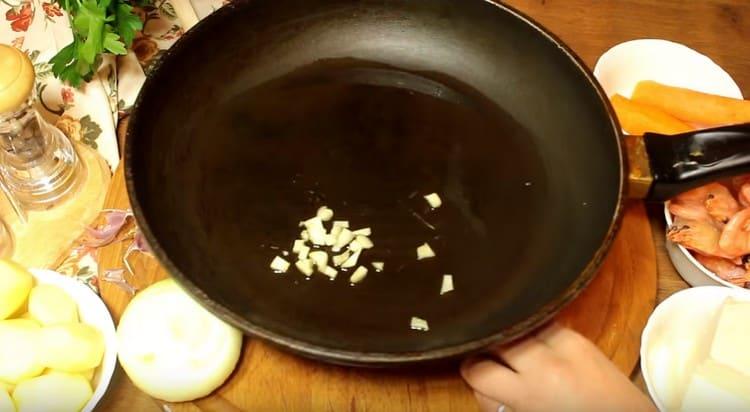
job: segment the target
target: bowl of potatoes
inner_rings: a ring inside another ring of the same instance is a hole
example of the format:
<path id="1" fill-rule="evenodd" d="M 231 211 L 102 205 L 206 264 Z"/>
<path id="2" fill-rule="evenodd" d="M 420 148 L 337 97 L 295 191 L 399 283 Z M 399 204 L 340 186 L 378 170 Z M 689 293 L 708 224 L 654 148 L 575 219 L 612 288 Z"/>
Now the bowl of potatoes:
<path id="1" fill-rule="evenodd" d="M 0 412 L 29 412 L 46 411 L 65 412 L 92 411 L 107 390 L 117 362 L 117 339 L 112 317 L 101 299 L 88 287 L 74 279 L 48 270 L 26 269 L 10 261 L 0 260 Z"/>

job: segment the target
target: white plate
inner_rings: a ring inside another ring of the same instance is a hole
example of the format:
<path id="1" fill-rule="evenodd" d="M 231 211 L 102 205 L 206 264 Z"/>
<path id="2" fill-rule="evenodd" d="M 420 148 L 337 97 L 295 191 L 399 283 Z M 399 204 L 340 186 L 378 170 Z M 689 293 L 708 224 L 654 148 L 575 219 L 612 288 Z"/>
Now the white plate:
<path id="1" fill-rule="evenodd" d="M 679 352 L 678 347 L 688 348 L 701 345 L 701 340 L 705 340 L 702 345 L 709 345 L 713 334 L 707 332 L 714 321 L 721 304 L 729 297 L 750 302 L 750 291 L 741 288 L 733 289 L 715 286 L 706 286 L 683 290 L 674 294 L 659 304 L 649 318 L 641 338 L 640 363 L 643 376 L 649 393 L 660 411 L 666 411 L 665 396 L 669 388 L 665 374 L 670 372 L 661 367 L 665 358 Z M 686 369 L 679 377 L 687 379 L 692 372 L 690 362 L 686 361 L 681 364 Z M 680 334 L 679 339 L 675 338 L 675 331 L 687 332 Z"/>
<path id="2" fill-rule="evenodd" d="M 57 286 L 69 294 L 78 305 L 80 321 L 96 328 L 102 333 L 105 343 L 105 351 L 101 365 L 95 372 L 93 380 L 94 385 L 93 396 L 81 411 L 86 412 L 93 411 L 95 407 L 103 397 L 108 388 L 117 363 L 117 342 L 115 326 L 110 313 L 99 296 L 94 293 L 89 287 L 72 278 L 53 271 L 40 269 L 30 269 L 37 284 L 47 284 Z"/>
<path id="3" fill-rule="evenodd" d="M 743 99 L 743 95 L 739 87 L 729 74 L 708 57 L 682 44 L 660 39 L 638 39 L 619 44 L 610 49 L 599 58 L 594 70 L 594 74 L 609 97 L 617 94 L 630 98 L 637 83 L 643 80 L 652 80 L 665 84 L 733 98 Z M 741 289 L 737 286 L 723 280 L 699 263 L 688 250 L 667 240 L 666 248 L 673 264 L 682 278 L 692 286 L 701 286 L 718 285 Z M 672 218 L 665 203 L 665 218 L 668 226 L 672 225 Z"/>
<path id="4" fill-rule="evenodd" d="M 682 44 L 660 39 L 638 39 L 616 45 L 603 54 L 596 63 L 594 74 L 608 95 L 618 94 L 630 98 L 634 88 L 639 81 L 652 80 L 664 84 L 734 98 L 743 98 L 739 87 L 729 74 L 708 57 Z"/>

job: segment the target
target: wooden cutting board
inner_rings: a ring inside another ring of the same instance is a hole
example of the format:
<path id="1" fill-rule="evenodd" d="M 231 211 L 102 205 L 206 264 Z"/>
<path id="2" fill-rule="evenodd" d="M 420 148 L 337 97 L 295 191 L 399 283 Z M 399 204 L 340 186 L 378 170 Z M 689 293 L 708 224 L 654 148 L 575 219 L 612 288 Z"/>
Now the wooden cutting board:
<path id="1" fill-rule="evenodd" d="M 235 373 L 215 394 L 199 401 L 183 404 L 166 404 L 173 411 L 285 411 L 289 412 L 359 410 L 392 412 L 397 411 L 478 411 L 472 395 L 455 370 L 411 372 L 397 372 L 362 370 L 332 366 L 299 358 L 282 352 L 260 341 L 246 338 L 243 354 Z M 576 301 L 559 316 L 559 320 L 581 332 L 596 343 L 624 373 L 630 374 L 638 361 L 640 334 L 655 303 L 657 279 L 655 253 L 648 219 L 642 203 L 631 203 L 627 208 L 621 230 L 598 276 Z M 109 411 L 160 411 L 165 404 L 150 398 L 134 387 L 119 370 L 110 391 L 101 409 Z M 138 254 L 130 260 L 136 273 L 133 285 L 141 289 L 167 275 L 154 258 Z M 131 296 L 116 286 L 101 281 L 101 293 L 117 322 Z M 129 207 L 121 168 L 115 174 L 105 208 L 125 208 Z M 119 243 L 100 250 L 100 270 L 122 268 L 122 257 L 127 245 Z"/>

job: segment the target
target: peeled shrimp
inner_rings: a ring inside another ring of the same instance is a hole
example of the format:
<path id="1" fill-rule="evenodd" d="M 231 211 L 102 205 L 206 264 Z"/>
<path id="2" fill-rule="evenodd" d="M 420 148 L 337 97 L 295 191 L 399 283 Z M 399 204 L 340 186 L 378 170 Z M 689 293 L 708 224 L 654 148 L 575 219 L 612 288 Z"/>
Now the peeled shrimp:
<path id="1" fill-rule="evenodd" d="M 703 220 L 690 220 L 679 217 L 677 217 L 667 233 L 667 237 L 670 241 L 680 244 L 686 248 L 707 256 L 717 256 L 731 258 L 735 256 L 728 256 L 723 253 L 719 246 L 719 240 L 721 236 L 721 231 L 713 224 L 709 221 Z"/>
<path id="2" fill-rule="evenodd" d="M 724 255 L 739 257 L 750 254 L 750 208 L 747 208 L 734 215 L 725 226 L 721 234 L 719 241 L 719 246 Z"/>
<path id="3" fill-rule="evenodd" d="M 726 259 L 712 256 L 706 256 L 699 254 L 695 254 L 695 258 L 704 266 L 722 279 L 744 288 L 746 283 L 750 282 L 746 269 L 737 265 L 731 261 Z"/>
<path id="4" fill-rule="evenodd" d="M 677 196 L 670 203 L 670 212 L 677 216 L 692 220 L 702 220 L 706 218 L 706 214 L 718 224 L 725 224 L 733 215 L 739 211 L 740 206 L 726 186 L 718 183 L 712 183 L 684 193 Z"/>

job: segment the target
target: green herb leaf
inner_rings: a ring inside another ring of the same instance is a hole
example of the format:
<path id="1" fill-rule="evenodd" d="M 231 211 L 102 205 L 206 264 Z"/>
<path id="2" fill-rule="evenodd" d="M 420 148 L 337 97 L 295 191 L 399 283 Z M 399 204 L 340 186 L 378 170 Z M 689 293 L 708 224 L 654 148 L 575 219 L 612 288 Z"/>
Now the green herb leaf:
<path id="1" fill-rule="evenodd" d="M 132 4 L 144 5 L 151 4 L 154 0 L 55 0 L 70 16 L 74 42 L 59 51 L 50 61 L 54 75 L 64 81 L 74 86 L 78 86 L 82 81 L 90 79 L 97 70 L 101 63 L 103 54 L 108 53 L 119 55 L 127 54 L 127 49 L 132 43 L 137 32 L 143 28 L 142 22 L 133 12 Z"/>
<path id="2" fill-rule="evenodd" d="M 109 31 L 109 26 L 107 26 L 105 30 L 105 35 L 104 39 L 103 44 L 104 49 L 109 52 L 118 55 L 123 55 L 127 54 L 127 50 L 125 46 L 118 35 Z"/>
<path id="3" fill-rule="evenodd" d="M 119 3 L 116 8 L 116 16 L 115 23 L 117 31 L 122 39 L 122 40 L 127 47 L 131 45 L 137 31 L 142 30 L 143 25 L 139 17 L 133 14 L 133 9 L 130 5 L 123 3 Z"/>

